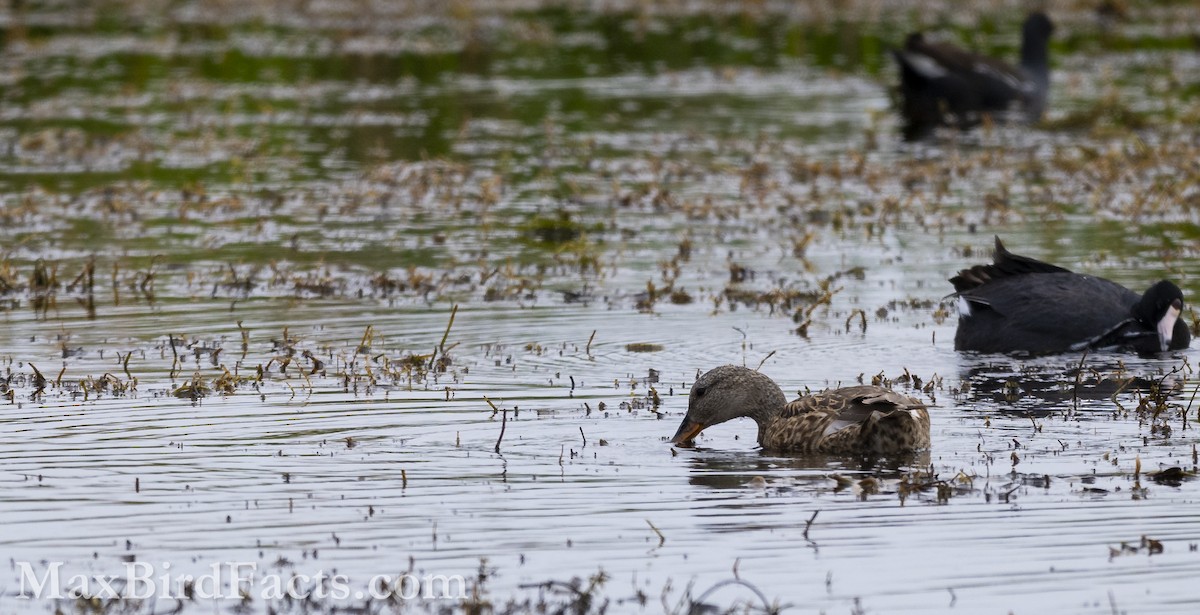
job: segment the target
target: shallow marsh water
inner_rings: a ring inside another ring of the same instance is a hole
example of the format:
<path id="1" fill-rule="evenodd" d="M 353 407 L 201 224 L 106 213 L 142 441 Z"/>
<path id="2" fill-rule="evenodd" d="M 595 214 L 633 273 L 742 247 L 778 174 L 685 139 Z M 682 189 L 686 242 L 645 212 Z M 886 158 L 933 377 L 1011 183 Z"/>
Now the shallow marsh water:
<path id="1" fill-rule="evenodd" d="M 2 78 L 0 349 L 11 395 L 0 407 L 0 544 L 3 611 L 48 612 L 55 603 L 18 600 L 19 562 L 65 562 L 64 573 L 119 574 L 130 559 L 195 575 L 220 562 L 255 562 L 261 572 L 346 574 L 357 591 L 374 575 L 419 571 L 484 581 L 492 600 L 538 592 L 522 585 L 605 573 L 610 612 L 659 612 L 736 575 L 796 612 L 1194 613 L 1200 527 L 1194 520 L 1197 411 L 1193 352 L 1150 358 L 1113 354 L 1022 359 L 955 354 L 948 275 L 988 258 L 994 232 L 1014 250 L 1142 289 L 1160 276 L 1176 279 L 1191 302 L 1197 295 L 1196 165 L 1194 24 L 1162 7 L 1143 8 L 1106 35 L 1090 13 L 1062 13 L 1050 128 L 998 129 L 916 145 L 902 144 L 888 109 L 886 47 L 915 24 L 908 9 L 838 22 L 801 14 L 631 12 L 387 10 L 363 16 L 336 3 L 289 11 L 249 2 L 231 13 L 203 4 L 154 13 L 114 4 L 83 14 L 38 7 L 9 15 Z M 709 430 L 692 450 L 668 447 L 696 373 L 721 363 L 760 365 L 790 393 L 880 377 L 932 404 L 933 451 L 902 466 L 760 454 L 747 420 Z M 1016 17 L 1006 10 L 927 17 L 984 49 L 1013 55 Z M 758 600 L 744 587 L 724 587 L 706 599 L 722 606 Z M 1154 480 L 1151 474 L 1177 466 L 1181 480 Z M 235 601 L 189 607 L 232 610 Z"/>

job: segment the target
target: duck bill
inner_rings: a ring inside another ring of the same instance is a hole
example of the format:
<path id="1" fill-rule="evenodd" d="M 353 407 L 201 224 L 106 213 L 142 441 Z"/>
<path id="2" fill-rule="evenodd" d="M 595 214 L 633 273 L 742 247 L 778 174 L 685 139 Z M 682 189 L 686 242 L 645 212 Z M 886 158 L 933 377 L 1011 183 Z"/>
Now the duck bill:
<path id="1" fill-rule="evenodd" d="M 704 424 L 693 421 L 689 418 L 685 417 L 679 427 L 675 434 L 670 441 L 671 444 L 682 444 L 690 442 L 705 428 Z"/>
<path id="2" fill-rule="evenodd" d="M 1157 330 L 1160 340 L 1161 350 L 1166 351 L 1170 346 L 1176 322 L 1181 314 L 1181 306 L 1176 308 L 1177 300 L 1168 309 L 1157 325 Z"/>

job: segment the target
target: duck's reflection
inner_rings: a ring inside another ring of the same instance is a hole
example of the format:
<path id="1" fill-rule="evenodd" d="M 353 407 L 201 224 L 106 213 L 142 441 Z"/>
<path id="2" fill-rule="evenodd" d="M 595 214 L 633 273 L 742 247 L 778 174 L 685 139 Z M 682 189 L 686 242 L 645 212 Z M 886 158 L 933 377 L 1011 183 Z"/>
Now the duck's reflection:
<path id="1" fill-rule="evenodd" d="M 958 394 L 960 403 L 985 405 L 989 410 L 1043 415 L 1058 411 L 1082 409 L 1117 409 L 1119 405 L 1148 396 L 1169 396 L 1177 394 L 1184 382 L 1184 376 L 1175 365 L 1139 364 L 1134 368 L 1127 366 L 1119 356 L 1098 355 L 1070 360 L 1043 360 L 1024 363 L 1003 358 L 971 363 L 963 366 Z"/>
<path id="2" fill-rule="evenodd" d="M 807 486 L 819 490 L 838 490 L 846 485 L 831 477 L 836 475 L 855 481 L 869 476 L 876 477 L 897 478 L 915 468 L 928 468 L 931 460 L 929 451 L 912 452 L 902 455 L 871 458 L 867 457 L 808 454 L 787 455 L 767 454 L 756 450 L 732 452 L 696 447 L 691 452 L 689 479 L 690 485 L 717 490 L 740 489 L 750 487 L 779 487 L 781 479 L 788 489 L 803 489 Z"/>

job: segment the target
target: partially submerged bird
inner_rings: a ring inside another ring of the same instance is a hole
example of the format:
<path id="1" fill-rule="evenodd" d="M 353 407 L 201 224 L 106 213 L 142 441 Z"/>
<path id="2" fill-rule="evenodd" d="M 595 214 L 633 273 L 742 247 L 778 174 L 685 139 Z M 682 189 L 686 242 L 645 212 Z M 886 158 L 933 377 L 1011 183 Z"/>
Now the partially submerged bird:
<path id="1" fill-rule="evenodd" d="M 983 121 L 984 115 L 1003 120 L 1005 112 L 1018 108 L 1029 123 L 1039 121 L 1045 109 L 1049 85 L 1048 45 L 1054 26 L 1043 12 L 1029 14 L 1023 25 L 1020 67 L 1015 67 L 1001 60 L 970 52 L 949 43 L 930 42 L 921 32 L 909 34 L 903 49 L 891 51 L 900 69 L 901 112 L 906 121 L 904 132 L 906 138 L 913 139 L 923 136 L 940 125 L 968 128 Z"/>
<path id="2" fill-rule="evenodd" d="M 709 370 L 693 384 L 690 395 L 688 412 L 670 443 L 677 444 L 691 441 L 704 429 L 738 417 L 751 417 L 758 425 L 758 444 L 767 450 L 806 453 L 889 455 L 929 448 L 929 413 L 920 401 L 884 388 L 875 386 L 855 386 L 823 391 L 788 402 L 780 387 L 766 375 L 744 367 L 726 365 Z"/>
<path id="3" fill-rule="evenodd" d="M 955 340 L 955 349 L 984 352 L 1041 354 L 1111 347 L 1128 348 L 1143 354 L 1188 348 L 1191 336 L 1187 324 L 1181 316 L 1184 305 L 1181 289 L 1169 281 L 1159 281 L 1141 295 L 1107 279 L 1075 273 L 1063 268 L 1009 252 L 996 236 L 993 263 L 962 270 L 950 279 L 959 300 L 960 315 Z"/>

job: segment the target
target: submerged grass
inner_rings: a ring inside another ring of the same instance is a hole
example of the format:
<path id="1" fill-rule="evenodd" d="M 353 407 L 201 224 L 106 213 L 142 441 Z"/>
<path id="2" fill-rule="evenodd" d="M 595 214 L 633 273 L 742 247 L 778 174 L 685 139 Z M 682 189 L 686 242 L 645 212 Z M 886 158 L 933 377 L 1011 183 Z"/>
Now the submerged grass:
<path id="1" fill-rule="evenodd" d="M 698 593 L 691 584 L 678 593 L 669 581 L 656 596 L 637 589 L 632 594 L 615 588 L 610 577 L 602 569 L 584 579 L 579 577 L 522 584 L 510 596 L 491 592 L 489 581 L 500 572 L 485 561 L 480 564 L 478 574 L 469 579 L 462 596 L 430 599 L 424 595 L 435 595 L 433 586 L 383 586 L 375 588 L 370 598 L 348 599 L 334 595 L 329 587 L 295 585 L 297 597 L 285 592 L 282 597 L 263 600 L 243 592 L 241 601 L 227 600 L 233 613 L 259 612 L 264 606 L 272 613 L 291 614 L 332 615 L 338 613 L 504 615 L 530 615 L 552 613 L 579 615 L 638 612 L 661 608 L 666 615 L 687 615 L 698 613 L 721 615 L 777 614 L 790 610 L 789 606 L 768 600 L 759 588 L 749 581 L 737 578 L 719 582 Z M 169 613 L 185 615 L 212 607 L 212 603 L 197 599 L 198 589 L 193 584 L 184 586 L 184 597 L 172 600 L 83 595 L 63 603 L 57 608 L 98 615 L 148 615 Z"/>

